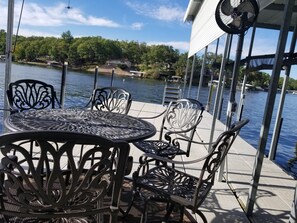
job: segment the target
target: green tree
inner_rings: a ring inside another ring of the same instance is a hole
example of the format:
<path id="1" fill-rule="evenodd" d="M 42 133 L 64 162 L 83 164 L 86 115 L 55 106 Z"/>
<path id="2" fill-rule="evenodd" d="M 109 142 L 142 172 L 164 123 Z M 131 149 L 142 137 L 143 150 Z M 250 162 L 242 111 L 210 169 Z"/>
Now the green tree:
<path id="1" fill-rule="evenodd" d="M 5 30 L 1 29 L 0 32 L 0 55 L 4 55 L 5 54 L 6 42 L 6 34 Z"/>
<path id="2" fill-rule="evenodd" d="M 176 62 L 173 66 L 173 67 L 175 70 L 175 74 L 178 76 L 183 77 L 185 73 L 187 63 L 188 55 L 187 53 L 182 53 L 184 54 L 181 54 Z"/>
<path id="3" fill-rule="evenodd" d="M 154 78 L 160 78 L 162 74 L 167 75 L 167 77 L 172 70 L 174 64 L 178 61 L 179 53 L 176 49 L 175 51 L 172 46 L 160 45 L 154 45 L 149 47 L 147 53 L 143 54 L 141 58 L 144 65 L 144 66 L 141 67 L 145 67 L 150 71 L 146 73 Z"/>
<path id="4" fill-rule="evenodd" d="M 74 38 L 73 37 L 70 31 L 69 30 L 67 31 L 62 33 L 61 38 L 62 36 L 62 38 L 65 42 L 66 43 L 70 45 L 72 42 Z"/>
<path id="5" fill-rule="evenodd" d="M 56 39 L 56 41 L 54 41 L 52 46 L 49 52 L 52 59 L 62 63 L 66 61 L 67 61 L 68 57 L 68 46 L 65 42 L 60 39 Z"/>

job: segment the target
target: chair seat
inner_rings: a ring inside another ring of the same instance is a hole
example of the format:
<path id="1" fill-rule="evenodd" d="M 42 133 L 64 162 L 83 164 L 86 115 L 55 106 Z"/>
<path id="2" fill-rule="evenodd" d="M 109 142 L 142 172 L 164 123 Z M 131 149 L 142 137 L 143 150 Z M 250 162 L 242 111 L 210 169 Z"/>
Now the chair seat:
<path id="1" fill-rule="evenodd" d="M 133 184 L 134 196 L 130 204 L 124 214 L 127 214 L 130 210 L 134 201 L 138 197 L 145 201 L 142 217 L 142 222 L 147 222 L 148 214 L 147 208 L 150 200 L 158 202 L 165 202 L 168 208 L 163 221 L 168 222 L 171 214 L 177 206 L 180 211 L 180 222 L 182 222 L 185 208 L 189 209 L 194 213 L 198 214 L 204 223 L 208 222 L 205 216 L 199 209 L 209 193 L 215 181 L 215 174 L 222 163 L 242 127 L 248 123 L 247 119 L 233 123 L 229 129 L 220 134 L 216 141 L 210 145 L 212 146 L 207 155 L 199 158 L 185 161 L 179 161 L 165 157 L 158 157 L 158 155 L 145 153 L 140 159 L 140 164 L 136 171 L 133 174 Z M 191 175 L 180 169 L 172 168 L 167 164 L 176 164 L 188 169 L 188 165 L 191 165 Z M 151 164 L 151 160 L 155 161 L 156 165 Z M 201 144 L 196 141 L 192 141 L 192 143 Z M 175 141 L 171 143 L 175 146 Z M 176 138 L 174 139 L 183 140 L 180 138 Z"/>
<path id="2" fill-rule="evenodd" d="M 139 141 L 134 143 L 135 146 L 143 152 L 146 153 L 153 154 L 164 157 L 168 157 L 178 155 L 184 155 L 187 153 L 186 152 L 182 150 L 177 146 L 171 145 L 167 142 L 159 140 L 146 140 L 142 141 Z"/>
<path id="3" fill-rule="evenodd" d="M 178 199 L 178 202 L 186 206 L 192 203 L 195 195 L 196 185 L 199 180 L 199 178 L 194 177 L 183 172 L 177 170 L 165 165 L 166 166 L 157 166 L 149 170 L 145 175 L 137 177 L 135 180 L 135 186 L 139 185 L 143 188 L 153 192 L 159 196 L 154 195 L 155 200 L 169 200 L 174 201 L 174 199 Z M 208 190 L 206 189 L 211 187 L 209 183 L 205 183 L 202 187 L 199 193 L 198 197 Z"/>

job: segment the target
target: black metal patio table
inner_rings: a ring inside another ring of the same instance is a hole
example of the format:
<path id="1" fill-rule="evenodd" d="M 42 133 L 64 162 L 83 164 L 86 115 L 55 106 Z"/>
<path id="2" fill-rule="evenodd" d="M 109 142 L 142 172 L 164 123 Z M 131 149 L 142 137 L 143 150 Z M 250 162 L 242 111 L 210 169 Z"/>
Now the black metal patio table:
<path id="1" fill-rule="evenodd" d="M 58 130 L 93 134 L 105 137 L 112 140 L 121 140 L 129 142 L 133 142 L 151 137 L 156 133 L 156 128 L 150 123 L 139 118 L 123 114 L 95 110 L 79 109 L 46 109 L 42 110 L 31 110 L 10 115 L 5 121 L 5 126 L 11 131 L 34 130 Z"/>

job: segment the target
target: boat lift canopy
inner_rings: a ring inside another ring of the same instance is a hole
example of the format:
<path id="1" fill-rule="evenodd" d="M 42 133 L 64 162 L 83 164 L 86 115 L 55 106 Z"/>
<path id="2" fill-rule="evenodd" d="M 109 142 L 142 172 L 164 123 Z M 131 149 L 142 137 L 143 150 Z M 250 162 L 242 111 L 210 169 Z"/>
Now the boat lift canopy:
<path id="1" fill-rule="evenodd" d="M 243 65 L 246 64 L 247 61 L 249 61 L 249 65 L 247 71 L 269 70 L 272 70 L 275 62 L 275 54 L 270 54 L 268 55 L 263 55 L 251 56 L 241 60 L 241 64 Z M 297 63 L 297 53 L 292 54 L 288 53 L 285 53 L 283 59 L 283 66 L 287 66 L 296 65 Z"/>
<path id="2" fill-rule="evenodd" d="M 297 1 L 293 0 L 257 0 L 260 11 L 253 29 L 260 28 L 280 30 L 279 35 L 278 42 L 276 47 L 275 54 L 255 57 L 249 57 L 251 67 L 258 70 L 267 68 L 272 70 L 271 80 L 264 113 L 257 152 L 255 159 L 254 169 L 252 175 L 248 200 L 246 206 L 246 212 L 248 216 L 252 215 L 253 209 L 256 199 L 256 195 L 259 184 L 259 181 L 270 126 L 272 117 L 272 112 L 275 101 L 280 73 L 284 65 L 287 65 L 286 75 L 288 78 L 291 65 L 296 64 L 296 56 L 294 53 L 296 38 L 297 6 Z M 188 58 L 192 57 L 195 58 L 195 54 L 226 33 L 224 33 L 215 22 L 215 10 L 220 0 L 190 0 L 184 19 L 185 22 L 192 22 L 192 28 Z M 288 32 L 294 30 L 294 37 L 292 43 L 289 58 L 284 52 L 288 36 Z M 242 46 L 238 45 L 237 52 L 241 57 Z M 235 63 L 233 71 L 236 70 L 242 61 L 240 59 L 240 63 Z M 238 73 L 234 71 L 232 80 L 237 78 Z M 234 95 L 230 91 L 230 100 Z M 229 47 L 226 40 L 225 49 Z M 221 73 L 224 68 L 226 66 L 221 66 Z M 238 39 L 242 42 L 243 36 Z M 297 204 L 297 198 L 294 203 Z M 293 214 L 294 208 L 291 209 Z"/>

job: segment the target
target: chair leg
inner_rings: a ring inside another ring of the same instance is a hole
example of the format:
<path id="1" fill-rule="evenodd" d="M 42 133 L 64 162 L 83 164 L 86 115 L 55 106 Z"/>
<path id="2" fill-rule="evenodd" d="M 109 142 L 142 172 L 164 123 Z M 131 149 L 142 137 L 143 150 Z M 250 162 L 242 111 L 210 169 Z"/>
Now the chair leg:
<path id="1" fill-rule="evenodd" d="M 149 199 L 147 199 L 146 201 L 145 199 L 143 210 L 143 214 L 142 212 L 140 223 L 146 223 L 147 221 L 147 205 L 148 207 L 147 203 L 149 202 Z"/>
<path id="2" fill-rule="evenodd" d="M 120 207 L 119 209 L 122 214 L 124 218 L 128 215 L 130 211 L 137 196 L 141 196 L 140 195 L 138 190 L 134 190 L 133 188 L 133 192 L 132 199 L 130 201 L 126 210 L 124 210 Z"/>
<path id="3" fill-rule="evenodd" d="M 164 217 L 164 220 L 161 222 L 168 222 L 168 220 L 174 208 L 174 204 L 170 203 L 172 204 L 166 206 L 168 206 L 166 209 L 166 213 Z"/>
<path id="4" fill-rule="evenodd" d="M 207 220 L 205 216 L 200 210 L 196 210 L 196 213 L 200 216 L 204 223 L 207 223 Z"/>
<path id="5" fill-rule="evenodd" d="M 182 223 L 183 221 L 183 219 L 185 208 L 184 206 L 180 206 L 180 217 L 179 222 Z"/>

